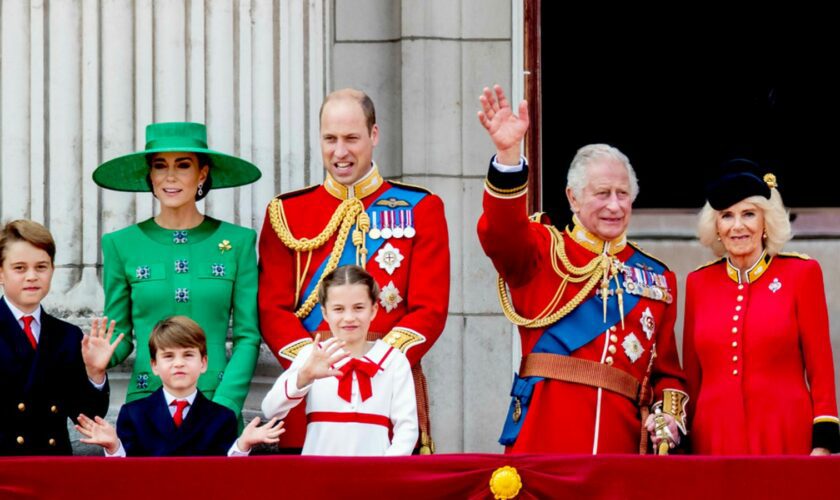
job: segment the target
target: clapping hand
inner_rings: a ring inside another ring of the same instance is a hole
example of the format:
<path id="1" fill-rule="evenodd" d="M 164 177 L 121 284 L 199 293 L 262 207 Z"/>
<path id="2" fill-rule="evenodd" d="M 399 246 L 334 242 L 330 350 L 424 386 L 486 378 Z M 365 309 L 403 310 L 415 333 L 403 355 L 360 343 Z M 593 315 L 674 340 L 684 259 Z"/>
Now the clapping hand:
<path id="1" fill-rule="evenodd" d="M 102 446 L 109 454 L 113 454 L 117 452 L 119 448 L 119 440 L 114 427 L 104 419 L 98 416 L 93 420 L 81 413 L 74 428 L 86 437 L 79 440 L 83 443 Z"/>
<path id="2" fill-rule="evenodd" d="M 82 355 L 88 376 L 91 380 L 97 384 L 105 383 L 105 371 L 110 360 L 116 348 L 125 335 L 121 332 L 112 344 L 111 341 L 115 325 L 115 321 L 111 321 L 109 327 L 107 317 L 99 319 L 94 318 L 92 324 L 90 333 L 82 338 Z"/>
<path id="3" fill-rule="evenodd" d="M 249 452 L 254 445 L 262 443 L 271 444 L 279 442 L 279 436 L 285 432 L 284 426 L 284 422 L 275 417 L 271 419 L 261 426 L 259 425 L 261 421 L 259 417 L 255 417 L 245 428 L 242 433 L 237 442 L 237 446 L 241 452 Z"/>
<path id="4" fill-rule="evenodd" d="M 300 369 L 298 373 L 297 381 L 297 387 L 301 388 L 311 384 L 314 380 L 334 376 L 341 376 L 342 372 L 333 368 L 336 363 L 349 356 L 348 352 L 342 349 L 346 342 L 335 339 L 325 342 L 323 346 L 320 345 L 320 334 L 316 334 L 312 351 L 309 357 Z"/>
<path id="5" fill-rule="evenodd" d="M 502 88 L 495 84 L 493 90 L 485 87 L 479 99 L 482 108 L 478 113 L 478 119 L 487 131 L 497 150 L 497 161 L 506 165 L 514 165 L 519 163 L 521 143 L 529 126 L 529 117 L 527 105 L 527 101 L 522 101 L 519 106 L 519 115 L 514 115 L 510 104 Z"/>

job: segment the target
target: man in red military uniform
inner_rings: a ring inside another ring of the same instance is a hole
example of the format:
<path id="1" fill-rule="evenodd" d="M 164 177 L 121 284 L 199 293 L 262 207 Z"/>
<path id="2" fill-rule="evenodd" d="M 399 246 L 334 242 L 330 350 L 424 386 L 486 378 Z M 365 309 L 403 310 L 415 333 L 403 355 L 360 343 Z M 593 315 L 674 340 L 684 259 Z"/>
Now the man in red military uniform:
<path id="1" fill-rule="evenodd" d="M 505 315 L 520 328 L 523 358 L 511 392 L 512 402 L 500 441 L 511 452 L 607 453 L 646 453 L 649 433 L 661 454 L 679 442 L 679 430 L 685 431 L 684 407 L 687 401 L 673 331 L 677 307 L 676 280 L 671 270 L 627 241 L 626 232 L 638 184 L 628 160 L 620 151 L 608 145 L 590 145 L 580 149 L 570 168 L 566 192 L 574 214 L 572 227 L 560 230 L 538 216 L 529 221 L 526 210 L 527 166 L 520 155 L 520 145 L 528 127 L 527 105 L 523 102 L 515 116 L 500 86 L 483 90 L 479 118 L 498 150 L 489 167 L 478 233 L 483 248 L 499 273 L 499 295 Z"/>
<path id="2" fill-rule="evenodd" d="M 402 350 L 412 364 L 417 395 L 421 453 L 433 452 L 433 445 L 429 432 L 428 395 L 420 361 L 442 332 L 447 314 L 450 282 L 448 234 L 442 199 L 422 188 L 384 180 L 371 158 L 379 133 L 372 100 L 361 91 L 346 88 L 327 95 L 321 109 L 321 144 L 323 161 L 327 174 L 323 184 L 276 196 L 269 205 L 260 239 L 259 309 L 262 336 L 284 368 L 288 368 L 301 348 L 312 341 L 315 332 L 330 333 L 317 302 L 316 288 L 323 276 L 340 265 L 358 264 L 366 267 L 380 285 L 379 312 L 370 326 L 370 338 L 383 340 Z M 280 440 L 283 448 L 301 448 L 305 433 L 305 416 L 301 406 L 286 419 L 286 432 Z"/>

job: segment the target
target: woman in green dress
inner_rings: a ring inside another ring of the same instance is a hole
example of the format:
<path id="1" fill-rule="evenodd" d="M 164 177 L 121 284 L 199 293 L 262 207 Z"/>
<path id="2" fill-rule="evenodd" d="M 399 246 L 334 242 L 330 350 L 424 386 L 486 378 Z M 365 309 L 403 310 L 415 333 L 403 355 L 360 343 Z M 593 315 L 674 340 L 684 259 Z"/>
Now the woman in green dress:
<path id="1" fill-rule="evenodd" d="M 127 392 L 127 402 L 147 396 L 161 386 L 160 379 L 151 372 L 148 345 L 149 334 L 158 321 L 171 315 L 185 315 L 199 323 L 207 334 L 208 370 L 199 378 L 198 387 L 207 397 L 240 415 L 258 357 L 260 340 L 257 307 L 257 267 L 255 250 L 256 234 L 254 230 L 226 223 L 202 214 L 195 203 L 214 189 L 244 185 L 258 180 L 261 172 L 250 162 L 207 149 L 205 126 L 200 123 L 153 123 L 146 128 L 146 150 L 109 160 L 94 171 L 93 180 L 100 186 L 112 190 L 136 192 L 149 191 L 159 200 L 160 212 L 155 217 L 103 236 L 102 243 L 104 260 L 103 283 L 105 294 L 104 314 L 116 322 L 116 331 L 125 332 L 127 341 L 118 346 L 111 360 L 111 366 L 122 363 L 136 347 L 137 353 Z M 233 345 L 229 360 L 226 351 L 227 333 L 232 320 Z"/>

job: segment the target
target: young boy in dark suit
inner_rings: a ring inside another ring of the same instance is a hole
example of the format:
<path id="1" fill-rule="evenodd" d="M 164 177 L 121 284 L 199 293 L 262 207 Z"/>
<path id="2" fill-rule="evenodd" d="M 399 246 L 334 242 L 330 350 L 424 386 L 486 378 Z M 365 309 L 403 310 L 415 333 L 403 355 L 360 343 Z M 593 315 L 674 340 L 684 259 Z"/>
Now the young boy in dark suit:
<path id="1" fill-rule="evenodd" d="M 161 378 L 162 387 L 147 397 L 127 403 L 120 409 L 116 429 L 103 419 L 97 417 L 93 421 L 82 414 L 76 427 L 86 437 L 82 442 L 101 445 L 105 450 L 106 456 L 192 456 L 215 455 L 244 456 L 249 454 L 252 446 L 261 443 L 276 443 L 284 430 L 278 419 L 272 419 L 261 427 L 259 417 L 252 420 L 237 441 L 237 418 L 233 411 L 206 398 L 197 388 L 198 377 L 207 370 L 207 351 L 205 334 L 198 324 L 186 316 L 175 316 L 159 321 L 150 335 L 149 348 L 153 373 Z"/>
<path id="2" fill-rule="evenodd" d="M 122 335 L 111 345 L 111 334 L 102 330 L 85 337 L 79 328 L 47 314 L 41 306 L 41 301 L 49 291 L 54 268 L 55 244 L 50 232 L 41 224 L 28 220 L 16 220 L 5 225 L 0 232 L 0 282 L 3 286 L 3 296 L 0 300 L 0 426 L 0 455 L 73 455 L 67 428 L 67 417 L 74 418 L 81 413 L 104 416 L 108 410 L 109 388 L 105 369 L 115 348 L 122 339 Z"/>

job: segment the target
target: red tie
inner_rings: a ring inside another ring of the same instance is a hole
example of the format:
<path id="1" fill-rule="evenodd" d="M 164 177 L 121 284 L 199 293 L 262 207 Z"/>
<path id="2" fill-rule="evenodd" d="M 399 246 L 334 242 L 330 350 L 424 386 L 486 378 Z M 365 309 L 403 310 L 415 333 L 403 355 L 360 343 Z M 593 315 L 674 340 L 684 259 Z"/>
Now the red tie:
<path id="1" fill-rule="evenodd" d="M 183 417 L 184 410 L 190 403 L 186 400 L 174 400 L 171 404 L 176 406 L 176 410 L 173 416 L 173 420 L 176 427 L 180 427 L 183 421 L 184 415 Z"/>
<path id="2" fill-rule="evenodd" d="M 27 337 L 33 349 L 37 350 L 37 341 L 32 330 L 31 325 L 32 321 L 34 320 L 34 316 L 23 316 L 22 318 L 23 324 L 24 322 L 23 330 Z"/>
<path id="3" fill-rule="evenodd" d="M 372 396 L 371 378 L 378 372 L 379 366 L 373 363 L 364 361 L 357 358 L 353 358 L 339 369 L 343 373 L 339 380 L 338 396 L 348 402 L 351 402 L 351 397 L 353 373 L 356 373 L 360 391 L 361 400 L 364 401 Z"/>

